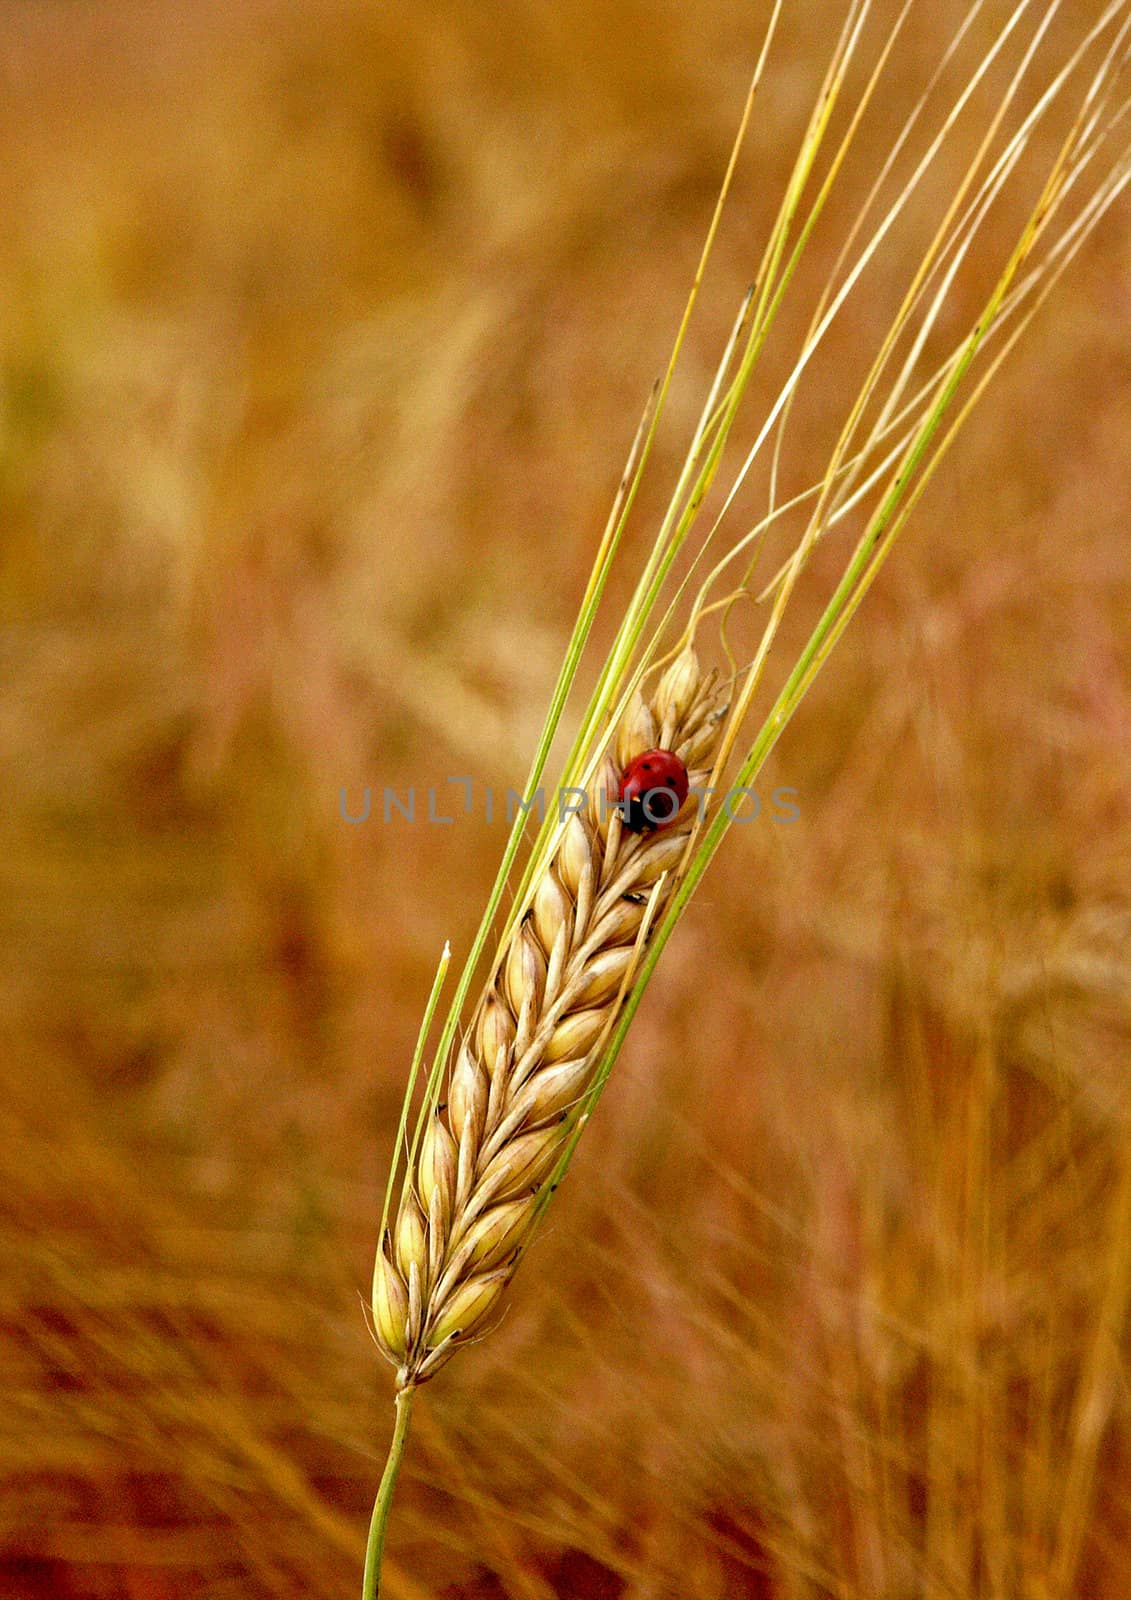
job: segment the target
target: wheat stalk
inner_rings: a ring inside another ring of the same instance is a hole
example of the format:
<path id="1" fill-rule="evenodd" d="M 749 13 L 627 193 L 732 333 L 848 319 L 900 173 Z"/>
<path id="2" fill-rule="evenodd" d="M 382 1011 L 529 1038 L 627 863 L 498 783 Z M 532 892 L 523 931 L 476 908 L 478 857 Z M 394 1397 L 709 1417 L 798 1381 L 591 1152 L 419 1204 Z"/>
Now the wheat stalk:
<path id="1" fill-rule="evenodd" d="M 447 964 L 446 950 L 421 1027 L 396 1143 L 406 1159 L 395 1209 L 396 1163 L 386 1196 L 372 1292 L 376 1339 L 397 1370 L 396 1429 L 371 1522 L 363 1595 L 376 1596 L 385 1528 L 415 1390 L 486 1327 L 568 1162 L 664 947 L 736 816 L 728 803 L 709 808 L 693 795 L 668 827 L 637 834 L 608 803 L 626 764 L 650 746 L 674 751 L 706 792 L 751 785 L 872 584 L 964 420 L 1102 216 L 1131 183 L 1131 150 L 1114 139 L 1131 115 L 1125 73 L 1131 65 L 1131 0 L 1109 0 L 1044 82 L 1029 82 L 1062 0 L 1020 0 L 869 236 L 864 233 L 889 166 L 885 165 L 851 226 L 791 370 L 707 530 L 688 547 L 758 359 L 914 0 L 902 6 L 819 182 L 818 163 L 871 3 L 850 1 L 759 268 L 727 344 L 680 474 L 567 755 L 560 782 L 587 795 L 583 811 L 540 828 L 501 930 L 496 922 L 526 831 L 517 819 L 441 1032 L 412 1139 L 405 1138 L 409 1108 Z M 819 345 L 850 299 L 983 78 L 1028 14 L 1034 17 L 990 119 L 869 365 L 824 469 L 809 488 L 779 502 L 777 473 L 794 396 Z M 564 712 L 658 423 L 782 6 L 776 2 L 672 358 L 642 423 L 580 607 L 522 798 L 532 800 Z M 984 220 L 1001 201 L 1037 126 L 1069 94 L 1069 123 L 972 324 L 928 362 L 957 275 L 980 252 Z M 779 627 L 814 548 L 852 514 L 862 525 L 821 614 L 753 736 L 745 731 Z M 753 529 L 719 552 L 710 545 L 764 445 L 774 436 L 768 510 Z M 783 514 L 809 506 L 806 528 L 761 594 L 750 587 L 754 561 Z M 753 659 L 738 665 L 726 646 L 725 615 L 743 593 L 769 606 Z M 722 610 L 721 648 L 734 667 L 725 692 L 700 667 L 691 641 L 708 615 Z M 487 984 L 457 1042 L 471 983 L 495 941 Z M 890 154 L 895 158 L 931 99 L 928 84 Z M 685 631 L 666 670 L 651 682 L 682 616 Z M 976 0 L 943 59 L 957 52 L 982 1 Z M 675 561 L 686 549 L 689 570 L 676 582 Z"/>
<path id="2" fill-rule="evenodd" d="M 395 1223 L 385 1229 L 375 1268 L 373 1304 L 376 1336 L 403 1389 L 430 1379 L 486 1321 L 519 1262 L 571 1136 L 583 1124 L 603 1051 L 625 1001 L 655 921 L 677 888 L 689 840 L 706 805 L 702 794 L 718 744 L 724 705 L 713 674 L 703 675 L 693 648 L 688 645 L 660 678 L 649 700 L 638 693 L 605 758 L 603 781 L 566 820 L 557 848 L 532 885 L 528 909 L 506 937 L 450 1074 L 446 1102 L 428 1111 L 415 1161 L 405 1172 Z M 616 801 L 617 775 L 634 757 L 654 747 L 674 752 L 687 768 L 693 790 L 672 822 L 659 829 L 631 832 Z"/>

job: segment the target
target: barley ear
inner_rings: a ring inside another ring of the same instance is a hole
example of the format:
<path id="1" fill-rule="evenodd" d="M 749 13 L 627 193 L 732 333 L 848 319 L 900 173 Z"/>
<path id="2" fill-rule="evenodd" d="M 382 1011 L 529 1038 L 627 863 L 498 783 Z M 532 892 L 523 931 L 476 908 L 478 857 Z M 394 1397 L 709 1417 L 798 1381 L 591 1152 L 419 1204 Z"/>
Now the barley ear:
<path id="1" fill-rule="evenodd" d="M 703 674 L 693 646 L 685 645 L 646 693 L 637 693 L 596 764 L 599 784 L 583 810 L 571 815 L 530 886 L 526 907 L 506 933 L 450 1071 L 447 1103 L 427 1111 L 415 1166 L 404 1174 L 394 1253 L 382 1267 L 383 1313 L 397 1337 L 384 1339 L 402 1387 L 426 1382 L 469 1338 L 482 1334 L 532 1236 L 549 1180 L 569 1154 L 595 1089 L 603 1053 L 650 935 L 652 919 L 674 893 L 697 811 L 689 801 L 669 825 L 657 831 L 632 832 L 610 804 L 618 770 L 610 752 L 636 752 L 641 740 L 662 736 L 671 748 L 692 744 L 703 761 L 712 760 L 718 740 L 720 700 L 713 676 Z"/>

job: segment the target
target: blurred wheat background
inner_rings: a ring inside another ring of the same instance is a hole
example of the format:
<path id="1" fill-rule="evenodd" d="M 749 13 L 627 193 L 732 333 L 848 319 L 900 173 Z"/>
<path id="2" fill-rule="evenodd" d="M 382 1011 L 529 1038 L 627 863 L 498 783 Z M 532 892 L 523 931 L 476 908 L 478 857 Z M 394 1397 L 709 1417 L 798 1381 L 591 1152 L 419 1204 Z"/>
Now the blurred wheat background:
<path id="1" fill-rule="evenodd" d="M 506 832 L 476 812 L 447 827 L 380 819 L 380 789 L 436 784 L 519 785 L 635 422 L 676 327 L 766 18 L 743 1 L 375 6 L 359 0 L 5 1 L 0 17 L 0 1027 L 0 1371 L 0 1589 L 7 1600 L 337 1600 L 358 1590 L 367 1518 L 388 1435 L 391 1380 L 363 1316 L 387 1160 L 417 1021 L 444 938 L 467 947 Z M 1126 1365 L 1131 1246 L 1131 559 L 1131 216 L 1124 204 L 1105 222 L 925 498 L 909 535 L 784 741 L 768 782 L 798 789 L 799 821 L 738 828 L 675 939 L 499 1332 L 422 1393 L 389 1540 L 391 1600 L 675 1600 L 948 1597 L 1111 1600 L 1131 1594 L 1131 1426 Z M 834 0 L 790 6 L 635 528 L 643 549 L 774 208 L 841 12 Z M 831 360 L 820 401 L 797 419 L 816 474 L 849 389 Z M 908 77 L 929 71 L 964 7 L 941 0 L 908 31 Z M 874 164 L 900 122 L 899 81 L 862 138 Z M 881 297 L 856 303 L 837 360 L 887 311 Z M 840 242 L 832 223 L 805 270 L 818 284 Z M 374 816 L 351 827 L 338 806 L 370 784 Z"/>

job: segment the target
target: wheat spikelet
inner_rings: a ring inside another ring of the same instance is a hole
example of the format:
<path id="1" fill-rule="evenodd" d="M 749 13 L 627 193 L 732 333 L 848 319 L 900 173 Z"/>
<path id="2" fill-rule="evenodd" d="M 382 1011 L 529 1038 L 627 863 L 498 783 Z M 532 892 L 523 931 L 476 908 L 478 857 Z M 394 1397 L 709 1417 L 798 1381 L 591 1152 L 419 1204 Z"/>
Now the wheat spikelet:
<path id="1" fill-rule="evenodd" d="M 679 882 L 681 860 L 704 800 L 692 792 L 672 823 L 654 832 L 629 832 L 614 803 L 619 772 L 633 757 L 654 746 L 675 752 L 687 767 L 692 788 L 704 784 L 718 744 L 723 709 L 713 674 L 703 675 L 689 645 L 662 675 L 649 701 L 637 695 L 605 757 L 603 783 L 567 822 L 556 852 L 533 887 L 529 908 L 506 939 L 451 1071 L 447 1102 L 428 1115 L 415 1168 L 406 1173 L 395 1221 L 382 1240 L 375 1271 L 373 1305 L 377 1336 L 404 1389 L 429 1379 L 488 1317 L 519 1262 L 567 1140 L 581 1119 L 607 1041 L 656 918 Z"/>

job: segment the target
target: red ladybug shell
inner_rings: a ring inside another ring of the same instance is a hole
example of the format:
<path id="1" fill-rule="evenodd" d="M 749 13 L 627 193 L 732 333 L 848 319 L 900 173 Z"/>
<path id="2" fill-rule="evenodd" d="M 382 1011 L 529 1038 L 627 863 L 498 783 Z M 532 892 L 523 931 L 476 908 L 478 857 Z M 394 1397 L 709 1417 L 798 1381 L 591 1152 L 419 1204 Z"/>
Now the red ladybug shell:
<path id="1" fill-rule="evenodd" d="M 651 832 L 667 826 L 674 820 L 688 795 L 689 785 L 687 770 L 682 760 L 673 752 L 662 749 L 653 749 L 636 756 L 623 771 L 618 789 L 623 826 L 634 833 Z"/>

